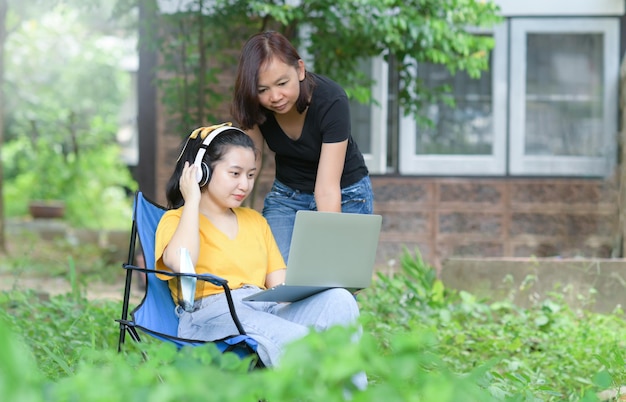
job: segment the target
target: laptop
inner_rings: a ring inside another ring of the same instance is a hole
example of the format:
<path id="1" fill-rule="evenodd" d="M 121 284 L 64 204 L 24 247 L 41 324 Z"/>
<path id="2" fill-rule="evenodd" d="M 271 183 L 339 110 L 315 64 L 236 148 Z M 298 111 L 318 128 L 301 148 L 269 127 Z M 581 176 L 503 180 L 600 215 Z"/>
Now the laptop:
<path id="1" fill-rule="evenodd" d="M 254 301 L 294 302 L 330 288 L 345 288 L 353 292 L 368 287 L 371 283 L 382 221 L 382 215 L 309 211 L 298 211 L 296 215 L 286 272 L 285 283 L 244 298 L 243 300 Z"/>

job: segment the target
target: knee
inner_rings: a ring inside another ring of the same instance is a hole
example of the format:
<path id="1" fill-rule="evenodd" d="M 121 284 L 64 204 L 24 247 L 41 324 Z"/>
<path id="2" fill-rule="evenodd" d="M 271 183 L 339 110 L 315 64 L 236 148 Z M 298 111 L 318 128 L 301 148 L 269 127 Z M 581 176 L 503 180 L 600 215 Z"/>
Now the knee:
<path id="1" fill-rule="evenodd" d="M 354 302 L 356 305 L 354 295 L 347 290 L 343 288 L 331 288 L 323 292 L 327 297 L 335 301 L 335 302 L 339 301 L 340 302 L 349 304 Z"/>
<path id="2" fill-rule="evenodd" d="M 342 288 L 334 288 L 323 292 L 327 300 L 327 302 L 334 316 L 336 316 L 339 322 L 337 323 L 350 324 L 355 323 L 359 316 L 359 310 L 357 302 L 353 294 Z"/>

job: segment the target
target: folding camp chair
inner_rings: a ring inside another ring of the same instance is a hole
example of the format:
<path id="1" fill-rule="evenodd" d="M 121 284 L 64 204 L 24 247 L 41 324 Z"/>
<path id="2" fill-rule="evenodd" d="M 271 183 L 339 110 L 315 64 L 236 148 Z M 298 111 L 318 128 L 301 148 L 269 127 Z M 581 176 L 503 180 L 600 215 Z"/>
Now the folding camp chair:
<path id="1" fill-rule="evenodd" d="M 176 277 L 187 276 L 196 277 L 198 282 L 207 281 L 224 289 L 231 316 L 239 332 L 221 340 L 212 342 L 223 352 L 234 352 L 241 357 L 252 355 L 256 357 L 255 362 L 257 368 L 263 365 L 256 355 L 257 342 L 246 334 L 237 316 L 229 287 L 226 280 L 210 274 L 183 274 L 156 270 L 154 254 L 156 228 L 166 209 L 144 197 L 143 193 L 137 192 L 134 200 L 132 225 L 128 257 L 128 261 L 122 265 L 126 272 L 126 276 L 121 319 L 116 320 L 120 326 L 120 332 L 118 348 L 121 352 L 127 332 L 135 342 L 142 342 L 138 330 L 157 339 L 175 344 L 179 349 L 185 346 L 197 346 L 209 343 L 201 340 L 186 339 L 177 337 L 178 325 L 178 318 L 175 313 L 176 304 L 172 298 L 167 282 L 156 277 L 156 273 Z M 142 302 L 128 316 L 133 272 L 145 273 L 146 277 L 145 293 Z M 145 262 L 145 268 L 134 265 L 137 239 L 142 247 Z"/>

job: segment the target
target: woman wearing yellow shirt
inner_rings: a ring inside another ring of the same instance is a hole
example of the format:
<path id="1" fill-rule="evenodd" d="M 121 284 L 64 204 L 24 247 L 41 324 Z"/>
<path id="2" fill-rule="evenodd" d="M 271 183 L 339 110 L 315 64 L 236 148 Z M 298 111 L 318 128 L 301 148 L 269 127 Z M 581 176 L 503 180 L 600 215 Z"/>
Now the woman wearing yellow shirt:
<path id="1" fill-rule="evenodd" d="M 226 279 L 231 287 L 237 313 L 245 331 L 259 343 L 258 355 L 267 367 L 276 364 L 286 344 L 306 335 L 310 329 L 321 331 L 335 325 L 350 325 L 355 323 L 359 314 L 358 306 L 353 296 L 345 289 L 332 289 L 293 303 L 247 302 L 240 299 L 266 288 L 282 283 L 285 277 L 285 264 L 269 226 L 261 214 L 254 210 L 240 206 L 252 190 L 257 170 L 254 143 L 242 130 L 225 125 L 196 129 L 185 142 L 166 191 L 170 209 L 162 218 L 157 229 L 155 243 L 156 269 L 180 272 L 180 250 L 184 248 L 188 250 L 197 274 L 210 273 Z M 196 288 L 195 303 L 187 311 L 178 305 L 179 326 L 178 333 L 179 337 L 212 341 L 237 333 L 237 329 L 232 321 L 222 288 L 207 283 Z M 176 280 L 169 280 L 174 300 L 178 300 Z M 160 278 L 168 281 L 167 275 Z"/>

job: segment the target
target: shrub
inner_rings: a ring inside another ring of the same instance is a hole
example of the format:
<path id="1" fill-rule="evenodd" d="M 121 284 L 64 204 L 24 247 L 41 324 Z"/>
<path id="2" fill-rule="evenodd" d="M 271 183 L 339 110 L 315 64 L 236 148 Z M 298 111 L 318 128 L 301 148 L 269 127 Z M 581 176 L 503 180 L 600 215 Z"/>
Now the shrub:
<path id="1" fill-rule="evenodd" d="M 118 329 L 112 322 L 121 309 L 120 302 L 88 301 L 77 288 L 66 295 L 45 299 L 32 292 L 7 292 L 0 294 L 0 316 L 11 325 L 0 324 L 0 400 L 160 401 L 195 400 L 339 401 L 349 397 L 354 401 L 598 401 L 598 391 L 614 391 L 626 381 L 626 369 L 621 336 L 625 328 L 622 310 L 605 315 L 570 309 L 558 293 L 526 310 L 507 301 L 493 302 L 478 300 L 471 293 L 448 290 L 418 254 L 414 257 L 407 253 L 403 254 L 401 271 L 393 275 L 379 275 L 373 286 L 359 295 L 362 311 L 362 336 L 357 343 L 354 339 L 356 328 L 337 327 L 323 333 L 314 333 L 289 346 L 279 368 L 247 372 L 248 363 L 230 355 L 220 355 L 213 346 L 176 350 L 173 346 L 154 341 L 128 345 L 122 354 L 116 353 Z M 351 377 L 363 371 L 367 373 L 371 385 L 364 391 L 355 390 Z"/>

